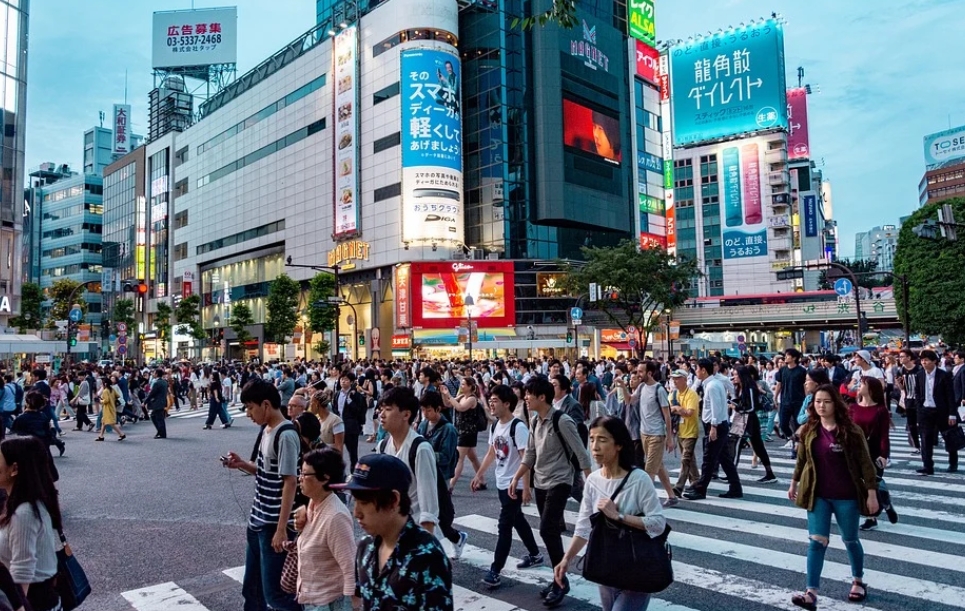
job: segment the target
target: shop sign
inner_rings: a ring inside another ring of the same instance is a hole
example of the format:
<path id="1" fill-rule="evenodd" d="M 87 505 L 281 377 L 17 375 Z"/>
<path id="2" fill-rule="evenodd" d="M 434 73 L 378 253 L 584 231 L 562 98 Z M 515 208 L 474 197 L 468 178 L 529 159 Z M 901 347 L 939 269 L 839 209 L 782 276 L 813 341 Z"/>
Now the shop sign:
<path id="1" fill-rule="evenodd" d="M 564 273 L 538 273 L 536 274 L 537 288 L 537 297 L 558 297 L 566 294 L 564 287 Z"/>
<path id="2" fill-rule="evenodd" d="M 0 296 L 0 313 L 12 313 L 12 311 L 9 297 L 5 295 Z"/>
<path id="3" fill-rule="evenodd" d="M 626 332 L 621 329 L 601 329 L 601 337 L 600 341 L 603 343 L 624 343 L 628 341 L 628 336 Z"/>
<path id="4" fill-rule="evenodd" d="M 596 25 L 590 27 L 586 20 L 582 20 L 582 40 L 570 40 L 570 55 L 584 59 L 584 65 L 594 70 L 599 66 L 608 73 L 609 60 L 608 56 L 597 47 L 597 30 Z"/>
<path id="5" fill-rule="evenodd" d="M 328 253 L 327 259 L 329 267 L 337 266 L 348 269 L 354 267 L 354 261 L 368 261 L 370 254 L 370 244 L 359 240 L 354 240 L 346 242 L 339 243 L 332 249 Z"/>
<path id="6" fill-rule="evenodd" d="M 396 326 L 399 328 L 408 328 L 412 326 L 411 307 L 410 299 L 411 287 L 410 281 L 411 277 L 411 270 L 410 265 L 407 264 L 396 267 L 395 274 L 395 292 L 394 297 L 396 313 Z"/>
<path id="7" fill-rule="evenodd" d="M 406 350 L 410 349 L 411 345 L 411 337 L 407 334 L 402 334 L 398 335 L 393 335 L 392 338 L 391 346 L 393 350 Z"/>

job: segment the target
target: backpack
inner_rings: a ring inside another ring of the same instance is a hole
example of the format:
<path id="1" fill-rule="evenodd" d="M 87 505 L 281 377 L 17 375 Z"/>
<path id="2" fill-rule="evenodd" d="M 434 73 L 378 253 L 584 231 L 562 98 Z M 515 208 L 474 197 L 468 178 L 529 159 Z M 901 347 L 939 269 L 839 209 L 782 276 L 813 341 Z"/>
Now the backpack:
<path id="1" fill-rule="evenodd" d="M 564 453 L 575 470 L 582 470 L 577 456 L 569 447 L 565 438 L 560 434 L 559 421 L 564 414 L 559 410 L 554 410 L 551 417 L 552 421 L 552 425 L 563 449 Z"/>
<path id="2" fill-rule="evenodd" d="M 448 481 L 441 472 L 438 463 L 436 463 L 436 490 L 439 509 L 438 519 L 440 528 L 452 526 L 455 516 L 455 512 L 448 486 Z M 431 445 L 429 441 L 420 435 L 413 439 L 408 456 L 408 466 L 415 479 L 415 467 L 418 448 L 424 443 Z M 385 437 L 378 446 L 380 454 L 384 454 L 389 438 Z M 435 453 L 433 448 L 433 457 Z"/>
<path id="3" fill-rule="evenodd" d="M 515 436 L 518 424 L 522 421 L 519 419 L 514 417 L 511 423 L 510 428 L 510 434 L 514 448 L 515 446 L 518 450 L 518 447 L 516 443 Z M 494 434 L 497 422 L 493 422 L 490 429 L 490 435 Z"/>
<path id="4" fill-rule="evenodd" d="M 309 500 L 301 491 L 297 483 L 300 472 L 300 467 L 302 460 L 302 447 L 301 438 L 299 434 L 299 451 L 297 460 L 296 475 L 296 492 L 293 504 L 292 509 L 299 507 L 308 505 Z M 289 429 L 298 433 L 297 427 L 291 422 L 287 420 L 279 425 L 273 440 L 273 450 L 277 457 L 279 453 L 279 446 L 281 434 Z M 256 462 L 264 432 L 264 426 L 262 426 L 257 436 L 251 455 L 251 462 Z"/>
<path id="5" fill-rule="evenodd" d="M 484 408 L 483 408 L 481 404 L 477 399 L 477 404 L 475 408 L 476 425 L 477 431 L 483 431 L 487 428 L 490 423 L 489 419 Z"/>

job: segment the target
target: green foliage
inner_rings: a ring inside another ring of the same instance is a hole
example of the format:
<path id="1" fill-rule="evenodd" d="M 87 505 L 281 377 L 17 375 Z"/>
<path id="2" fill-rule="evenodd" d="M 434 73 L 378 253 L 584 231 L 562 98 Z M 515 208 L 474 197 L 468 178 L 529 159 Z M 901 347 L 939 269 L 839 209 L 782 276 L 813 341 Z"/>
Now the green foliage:
<path id="1" fill-rule="evenodd" d="M 30 330 L 38 330 L 42 328 L 43 324 L 43 317 L 42 306 L 44 299 L 43 291 L 39 285 L 32 283 L 23 283 L 21 293 L 21 301 L 20 314 L 10 320 L 10 324 L 18 329 L 19 333 L 25 333 Z"/>
<path id="2" fill-rule="evenodd" d="M 965 293 L 965 237 L 960 229 L 958 241 L 952 242 L 945 239 L 929 240 L 917 237 L 913 232 L 913 228 L 928 219 L 937 220 L 937 212 L 942 204 L 933 204 L 917 209 L 901 227 L 894 262 L 895 275 L 906 275 L 909 285 L 909 309 L 911 331 L 931 335 L 941 335 L 945 342 L 952 345 L 965 345 L 965 301 L 961 298 Z M 959 224 L 965 219 L 965 198 L 954 198 L 941 203 L 951 205 Z M 903 296 L 896 283 L 895 298 L 899 314 L 903 313 Z"/>
<path id="3" fill-rule="evenodd" d="M 313 346 L 314 350 L 322 355 L 328 355 L 331 345 L 329 341 L 323 339 L 316 342 Z"/>
<path id="4" fill-rule="evenodd" d="M 88 309 L 87 303 L 83 298 L 83 291 L 78 289 L 80 283 L 70 279 L 65 278 L 56 281 L 47 290 L 47 296 L 52 302 L 49 315 L 50 321 L 61 320 L 67 320 L 70 309 L 74 303 L 79 304 L 85 315 Z"/>
<path id="5" fill-rule="evenodd" d="M 590 283 L 596 283 L 606 291 L 617 293 L 617 299 L 610 299 L 609 295 L 595 302 L 584 300 L 583 309 L 601 311 L 611 323 L 626 331 L 628 326 L 636 326 L 642 336 L 637 349 L 642 355 L 646 348 L 646 337 L 659 323 L 664 309 L 680 305 L 689 297 L 685 286 L 699 274 L 696 262 L 691 260 L 678 260 L 659 249 L 638 250 L 636 242 L 627 239 L 615 247 L 585 247 L 581 249 L 586 259 L 585 265 L 569 263 L 564 284 L 569 293 L 575 295 L 586 295 Z"/>
<path id="6" fill-rule="evenodd" d="M 287 343 L 287 337 L 293 334 L 297 321 L 298 298 L 300 291 L 300 284 L 284 273 L 271 282 L 266 303 L 266 311 L 265 334 L 266 340 L 281 344 Z"/>
<path id="7" fill-rule="evenodd" d="M 339 308 L 332 306 L 315 306 L 316 302 L 323 302 L 336 295 L 335 278 L 333 274 L 319 272 L 309 281 L 309 325 L 313 332 L 329 331 L 334 328 Z"/>
<path id="8" fill-rule="evenodd" d="M 111 314 L 111 318 L 115 332 L 117 329 L 116 324 L 123 323 L 127 325 L 128 333 L 133 333 L 135 325 L 135 305 L 133 299 L 118 299 L 115 303 Z"/>
<path id="9" fill-rule="evenodd" d="M 891 284 L 891 277 L 886 273 L 874 274 L 877 270 L 878 262 L 871 260 L 852 260 L 844 258 L 835 261 L 845 266 L 855 273 L 858 286 L 870 289 L 881 286 Z M 840 270 L 821 270 L 819 278 L 819 289 L 824 290 L 832 290 L 834 281 L 843 274 Z M 831 278 L 827 277 L 829 271 Z"/>
<path id="10" fill-rule="evenodd" d="M 154 325 L 159 341 L 166 345 L 170 338 L 170 334 L 172 326 L 171 316 L 173 312 L 171 307 L 166 301 L 159 301 L 157 304 L 157 311 L 154 317 Z"/>
<path id="11" fill-rule="evenodd" d="M 576 0 L 553 0 L 553 4 L 551 8 L 541 13 L 527 17 L 518 17 L 513 19 L 511 23 L 512 28 L 520 27 L 525 30 L 530 29 L 536 25 L 544 26 L 549 23 L 553 23 L 565 29 L 570 29 L 577 25 L 576 8 Z"/>
<path id="12" fill-rule="evenodd" d="M 177 330 L 179 334 L 188 335 L 199 342 L 206 339 L 207 335 L 201 321 L 201 299 L 199 295 L 194 294 L 181 300 L 173 312 L 178 324 Z"/>
<path id="13" fill-rule="evenodd" d="M 253 336 L 246 328 L 254 324 L 253 315 L 249 306 L 243 302 L 239 302 L 233 306 L 231 314 L 230 325 L 238 340 L 242 345 L 251 340 Z M 247 351 L 243 348 L 243 354 Z"/>

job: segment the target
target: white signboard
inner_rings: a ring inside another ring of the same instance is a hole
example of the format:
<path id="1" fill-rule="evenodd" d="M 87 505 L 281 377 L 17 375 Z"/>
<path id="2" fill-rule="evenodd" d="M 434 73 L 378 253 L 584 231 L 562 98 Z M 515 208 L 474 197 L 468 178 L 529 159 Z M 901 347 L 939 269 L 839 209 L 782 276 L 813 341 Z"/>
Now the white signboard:
<path id="1" fill-rule="evenodd" d="M 153 44 L 152 67 L 157 68 L 171 68 L 236 63 L 237 53 L 237 7 L 155 12 L 153 18 L 152 38 Z"/>
<path id="2" fill-rule="evenodd" d="M 131 151 L 131 131 L 130 124 L 131 106 L 126 104 L 115 104 L 113 107 L 113 138 L 112 153 L 119 155 L 125 155 Z"/>
<path id="3" fill-rule="evenodd" d="M 357 115 L 358 107 L 358 80 L 356 50 L 357 46 L 357 27 L 351 27 L 340 33 L 334 40 L 335 72 L 334 122 L 336 128 L 334 132 L 334 149 L 335 171 L 334 233 L 336 237 L 348 236 L 359 232 L 359 208 L 357 155 L 358 145 Z"/>
<path id="4" fill-rule="evenodd" d="M 963 126 L 924 136 L 924 153 L 926 166 L 929 170 L 945 163 L 965 156 L 965 126 Z"/>

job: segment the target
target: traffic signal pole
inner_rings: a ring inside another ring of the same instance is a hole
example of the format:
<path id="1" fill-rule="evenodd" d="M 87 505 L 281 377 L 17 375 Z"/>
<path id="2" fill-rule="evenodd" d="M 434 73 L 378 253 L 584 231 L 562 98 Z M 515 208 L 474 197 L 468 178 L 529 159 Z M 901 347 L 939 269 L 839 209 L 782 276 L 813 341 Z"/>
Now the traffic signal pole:
<path id="1" fill-rule="evenodd" d="M 69 313 L 68 315 L 67 338 L 67 346 L 65 354 L 65 364 L 69 367 L 71 359 L 71 341 L 73 337 L 73 333 L 75 324 L 70 320 Z M 73 309 L 74 303 L 73 303 L 78 291 L 87 285 L 92 284 L 98 284 L 101 282 L 99 281 L 87 281 L 80 284 L 72 291 L 67 301 L 71 303 L 71 309 Z"/>

